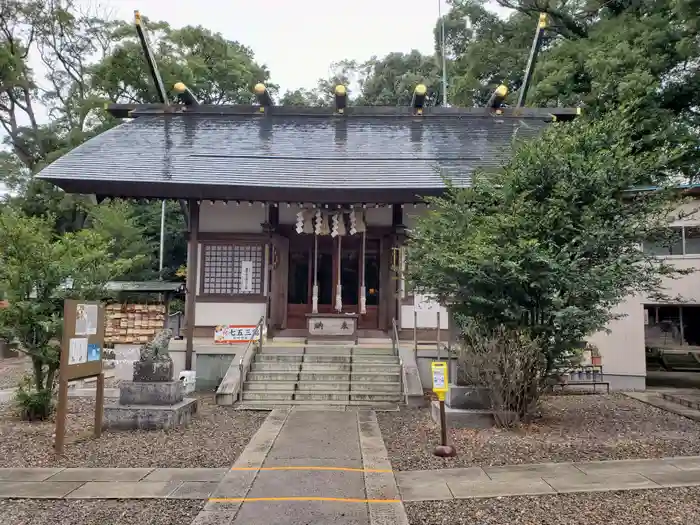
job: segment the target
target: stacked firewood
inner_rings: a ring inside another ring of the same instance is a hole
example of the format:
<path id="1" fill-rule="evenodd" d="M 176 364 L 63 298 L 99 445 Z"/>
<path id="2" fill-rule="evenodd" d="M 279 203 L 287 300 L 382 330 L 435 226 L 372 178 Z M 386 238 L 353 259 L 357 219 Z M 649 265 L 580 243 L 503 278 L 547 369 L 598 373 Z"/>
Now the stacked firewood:
<path id="1" fill-rule="evenodd" d="M 166 317 L 166 309 L 164 304 L 126 304 L 111 304 L 106 306 L 105 313 L 106 326 L 105 331 L 105 343 L 118 344 L 141 344 L 151 340 L 156 333 L 163 329 Z"/>

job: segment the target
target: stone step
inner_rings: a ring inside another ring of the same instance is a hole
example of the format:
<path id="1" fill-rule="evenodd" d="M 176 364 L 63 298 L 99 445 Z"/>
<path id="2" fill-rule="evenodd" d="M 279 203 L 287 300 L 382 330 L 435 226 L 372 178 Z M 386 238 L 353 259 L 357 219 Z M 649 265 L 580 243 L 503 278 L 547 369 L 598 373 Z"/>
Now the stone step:
<path id="1" fill-rule="evenodd" d="M 343 393 L 336 391 L 314 391 L 310 392 L 297 392 L 293 395 L 295 400 L 308 401 L 350 401 L 350 396 L 348 392 Z"/>
<path id="2" fill-rule="evenodd" d="M 365 372 L 388 373 L 396 373 L 400 372 L 401 368 L 400 364 L 389 364 L 373 363 L 369 364 L 353 363 L 352 368 L 352 372 Z"/>
<path id="3" fill-rule="evenodd" d="M 302 365 L 302 371 L 307 372 L 350 372 L 353 365 L 349 363 L 313 363 L 303 362 Z"/>
<path id="4" fill-rule="evenodd" d="M 388 411 L 399 411 L 398 403 L 355 401 L 313 401 L 291 400 L 283 400 L 281 401 L 247 401 L 241 402 L 236 405 L 236 410 L 249 410 L 268 411 L 272 410 L 278 406 L 291 406 L 306 407 L 309 409 L 321 411 L 325 409 L 338 410 L 350 410 L 354 409 L 361 410 Z"/>
<path id="5" fill-rule="evenodd" d="M 326 363 L 340 363 L 338 364 L 350 363 L 352 358 L 349 354 L 345 355 L 327 354 L 306 354 L 303 358 L 303 363 L 319 363 L 317 364 Z"/>
<path id="6" fill-rule="evenodd" d="M 342 391 L 349 392 L 351 385 L 350 381 L 301 381 L 296 384 L 297 391 L 301 392 L 310 391 Z"/>
<path id="7" fill-rule="evenodd" d="M 685 393 L 681 393 L 661 392 L 661 396 L 664 400 L 675 403 L 682 406 L 690 408 L 696 410 L 700 410 L 700 395 L 695 392 L 689 394 Z"/>
<path id="8" fill-rule="evenodd" d="M 292 372 L 299 371 L 300 367 L 300 364 L 281 362 L 253 362 L 251 365 L 251 371 L 269 371 L 288 372 Z"/>
<path id="9" fill-rule="evenodd" d="M 373 372 L 353 371 L 351 374 L 351 380 L 354 382 L 358 381 L 363 382 L 371 382 L 375 381 L 382 382 L 400 382 L 400 372 Z"/>
<path id="10" fill-rule="evenodd" d="M 307 345 L 305 348 L 305 355 L 348 355 L 348 356 L 352 354 L 352 346 L 324 345 Z"/>
<path id="11" fill-rule="evenodd" d="M 299 355 L 304 353 L 304 345 L 303 344 L 299 345 L 281 346 L 264 345 L 262 351 L 258 350 L 257 354 L 271 354 L 275 355 L 288 354 Z"/>
<path id="12" fill-rule="evenodd" d="M 400 393 L 401 384 L 397 381 L 393 382 L 365 381 L 352 381 L 350 384 L 350 389 L 351 393 L 357 393 L 359 394 L 367 392 L 389 392 L 393 393 L 396 392 Z"/>
<path id="13" fill-rule="evenodd" d="M 661 359 L 667 369 L 673 370 L 696 371 L 700 371 L 700 364 L 696 358 L 690 353 L 673 353 L 670 352 L 662 354 Z"/>
<path id="14" fill-rule="evenodd" d="M 351 393 L 350 399 L 354 401 L 368 401 L 375 402 L 379 401 L 384 402 L 400 402 L 402 398 L 401 393 L 375 392 L 365 392 L 361 393 Z"/>
<path id="15" fill-rule="evenodd" d="M 290 363 L 301 363 L 303 358 L 303 354 L 263 354 L 257 353 L 255 356 L 255 362 L 270 362 L 277 363 L 275 362 Z"/>
<path id="16" fill-rule="evenodd" d="M 246 381 L 297 381 L 299 378 L 299 373 L 297 372 L 264 371 L 250 371 L 246 377 Z"/>
<path id="17" fill-rule="evenodd" d="M 295 392 L 293 391 L 268 391 L 264 392 L 260 391 L 243 391 L 243 401 L 277 401 L 292 400 Z"/>
<path id="18" fill-rule="evenodd" d="M 296 386 L 296 381 L 246 381 L 244 384 L 244 391 L 294 391 Z"/>
<path id="19" fill-rule="evenodd" d="M 382 348 L 373 348 L 359 347 L 355 347 L 352 351 L 353 356 L 364 355 L 395 355 L 394 349 L 390 347 Z"/>
<path id="20" fill-rule="evenodd" d="M 394 364 L 398 365 L 400 362 L 399 357 L 391 355 L 353 355 L 352 360 L 353 364 L 361 364 L 365 363 L 370 364 L 374 363 L 385 364 Z"/>
<path id="21" fill-rule="evenodd" d="M 335 372 L 313 371 L 306 371 L 302 370 L 299 374 L 299 381 L 350 381 L 350 372 Z"/>

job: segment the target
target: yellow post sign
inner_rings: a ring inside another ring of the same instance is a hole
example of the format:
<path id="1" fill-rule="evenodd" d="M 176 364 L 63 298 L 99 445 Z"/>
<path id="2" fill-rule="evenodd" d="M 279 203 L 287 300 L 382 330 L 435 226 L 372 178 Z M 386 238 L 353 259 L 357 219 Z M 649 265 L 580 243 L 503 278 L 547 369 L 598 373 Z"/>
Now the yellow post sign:
<path id="1" fill-rule="evenodd" d="M 448 379 L 447 364 L 444 362 L 432 362 L 431 365 L 433 387 L 432 389 L 435 394 L 437 394 L 439 400 L 444 402 L 446 393 L 448 390 Z"/>

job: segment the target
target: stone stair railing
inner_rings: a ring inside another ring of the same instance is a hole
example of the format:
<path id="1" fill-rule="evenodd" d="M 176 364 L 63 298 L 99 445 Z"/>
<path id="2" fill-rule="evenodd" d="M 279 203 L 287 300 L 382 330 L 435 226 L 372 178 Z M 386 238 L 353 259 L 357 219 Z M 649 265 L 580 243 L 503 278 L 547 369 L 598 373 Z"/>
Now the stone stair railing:
<path id="1" fill-rule="evenodd" d="M 256 331 L 258 335 L 258 341 L 255 341 L 255 333 L 252 341 L 249 342 L 240 358 L 236 355 L 229 366 L 225 375 L 217 389 L 215 396 L 215 401 L 217 405 L 222 405 L 229 406 L 234 404 L 239 398 L 242 391 L 244 381 L 257 350 L 262 351 L 264 335 L 265 316 L 261 317 L 256 326 Z"/>

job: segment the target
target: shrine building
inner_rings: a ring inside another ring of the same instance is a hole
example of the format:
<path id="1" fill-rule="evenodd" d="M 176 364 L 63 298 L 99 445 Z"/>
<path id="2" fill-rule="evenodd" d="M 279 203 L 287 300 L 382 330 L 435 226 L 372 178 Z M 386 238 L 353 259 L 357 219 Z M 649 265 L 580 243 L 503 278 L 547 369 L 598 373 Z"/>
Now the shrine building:
<path id="1" fill-rule="evenodd" d="M 535 136 L 550 122 L 574 117 L 576 109 L 519 109 L 415 107 L 352 107 L 339 102 L 336 107 L 316 108 L 280 106 L 108 105 L 110 114 L 130 120 L 105 132 L 58 159 L 38 175 L 68 192 L 106 197 L 179 200 L 187 217 L 189 249 L 187 292 L 194 298 L 194 337 L 213 337 L 215 325 L 230 324 L 250 325 L 265 317 L 270 334 L 302 336 L 315 330 L 310 320 L 316 314 L 342 315 L 359 337 L 380 337 L 388 333 L 394 319 L 400 331 L 412 330 L 414 298 L 408 293 L 401 277 L 402 248 L 417 216 L 425 212 L 424 197 L 444 192 L 446 177 L 459 186 L 468 186 L 475 170 L 499 167 L 509 156 L 514 142 Z M 421 330 L 435 330 L 438 326 L 420 326 Z M 440 321 L 447 328 L 447 314 Z"/>

